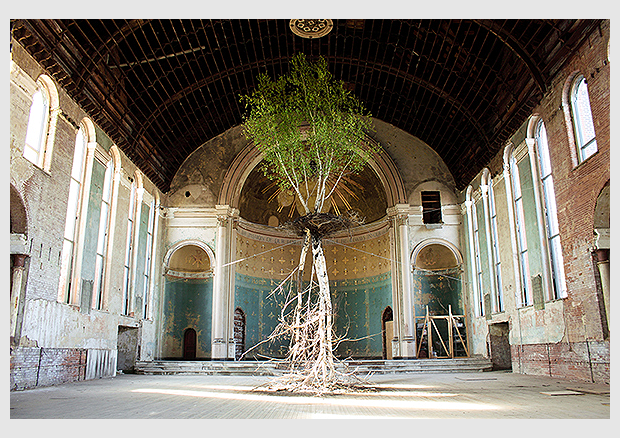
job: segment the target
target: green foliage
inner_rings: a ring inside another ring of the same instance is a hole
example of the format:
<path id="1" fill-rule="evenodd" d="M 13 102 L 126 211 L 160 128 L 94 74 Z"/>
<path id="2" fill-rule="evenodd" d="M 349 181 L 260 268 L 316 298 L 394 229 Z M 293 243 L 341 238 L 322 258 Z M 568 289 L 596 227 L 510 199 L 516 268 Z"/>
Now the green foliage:
<path id="1" fill-rule="evenodd" d="M 303 54 L 293 56 L 290 72 L 274 80 L 266 74 L 258 76 L 258 85 L 251 95 L 241 96 L 247 111 L 244 117 L 245 134 L 263 154 L 265 175 L 278 182 L 281 188 L 294 190 L 301 199 L 308 213 L 312 210 L 318 212 L 334 186 L 345 173 L 359 172 L 365 164 L 373 146 L 365 143 L 362 149 L 364 135 L 373 127 L 370 115 L 359 100 L 345 88 L 343 82 L 334 79 L 327 69 L 327 63 L 322 57 L 315 63 L 309 62 Z M 316 200 L 314 205 L 307 201 L 311 198 Z"/>

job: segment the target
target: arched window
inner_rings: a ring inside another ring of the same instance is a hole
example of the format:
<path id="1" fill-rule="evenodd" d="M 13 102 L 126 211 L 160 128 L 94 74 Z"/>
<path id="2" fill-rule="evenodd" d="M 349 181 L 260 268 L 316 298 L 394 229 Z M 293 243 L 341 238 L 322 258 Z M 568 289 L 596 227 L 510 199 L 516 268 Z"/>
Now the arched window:
<path id="1" fill-rule="evenodd" d="M 61 302 L 69 303 L 74 261 L 75 245 L 78 232 L 79 215 L 83 189 L 84 175 L 85 177 L 86 146 L 88 141 L 84 124 L 78 130 L 75 141 L 75 145 L 72 169 L 70 178 L 68 203 L 61 260 L 61 273 L 58 300 Z"/>
<path id="2" fill-rule="evenodd" d="M 579 75 L 574 81 L 570 91 L 570 103 L 571 115 L 573 124 L 575 141 L 578 153 L 579 162 L 582 162 L 598 151 L 596 140 L 593 119 L 591 110 L 587 84 L 584 76 Z"/>
<path id="3" fill-rule="evenodd" d="M 58 106 L 58 95 L 54 84 L 49 77 L 42 75 L 37 81 L 37 89 L 33 95 L 30 109 L 23 155 L 28 160 L 37 166 L 48 171 L 50 166 L 50 158 L 55 132 L 56 122 L 59 109 Z"/>
<path id="4" fill-rule="evenodd" d="M 144 318 L 150 318 L 150 307 L 152 283 L 151 279 L 153 266 L 152 259 L 153 261 L 155 247 L 154 246 L 154 241 L 155 223 L 157 218 L 156 211 L 156 200 L 152 199 L 149 204 L 148 222 L 146 232 L 146 247 L 144 257 L 143 290 L 144 314 Z"/>
<path id="5" fill-rule="evenodd" d="M 113 160 L 109 160 L 106 167 L 103 184 L 103 188 L 100 213 L 99 228 L 97 240 L 97 245 L 95 263 L 95 281 L 93 291 L 92 308 L 100 310 L 103 305 L 105 265 L 107 252 L 111 205 L 112 191 L 112 178 L 114 171 L 114 167 Z"/>
<path id="6" fill-rule="evenodd" d="M 519 167 L 516 159 L 512 153 L 510 159 L 510 176 L 514 207 L 516 239 L 522 288 L 520 296 L 520 304 L 523 306 L 532 304 L 532 299 L 529 260 L 528 248 L 526 234 L 526 225 L 520 176 L 519 175 Z"/>
<path id="7" fill-rule="evenodd" d="M 122 310 L 123 314 L 140 318 L 149 318 L 149 305 L 151 297 L 152 270 L 153 266 L 152 262 L 155 245 L 153 243 L 157 217 L 155 199 L 149 192 L 145 191 L 143 184 L 143 175 L 136 170 L 131 190 L 129 212 L 127 226 L 127 235 L 125 259 L 124 274 L 123 305 Z"/>
<path id="8" fill-rule="evenodd" d="M 46 90 L 40 87 L 34 94 L 30 110 L 23 156 L 37 166 L 41 167 L 43 160 L 43 153 L 45 149 L 44 142 L 46 138 L 47 128 L 49 120 L 49 99 Z"/>
<path id="9" fill-rule="evenodd" d="M 551 266 L 553 285 L 553 296 L 550 298 L 561 298 L 566 297 L 566 286 L 560 236 L 557 215 L 557 208 L 552 174 L 551 169 L 548 140 L 545 126 L 543 121 L 539 120 L 536 127 L 535 136 L 538 154 L 539 170 L 544 205 L 543 206 L 546 232 L 548 243 Z"/>
<path id="10" fill-rule="evenodd" d="M 487 215 L 488 225 L 487 236 L 487 240 L 489 247 L 489 262 L 492 274 L 491 281 L 491 285 L 494 293 L 493 300 L 493 311 L 498 312 L 504 311 L 502 289 L 500 253 L 499 248 L 498 227 L 494 193 L 493 187 L 493 183 L 487 170 L 486 169 L 485 178 L 488 202 Z"/>
<path id="11" fill-rule="evenodd" d="M 474 309 L 476 317 L 484 314 L 483 268 L 480 253 L 478 215 L 476 205 L 472 197 L 472 186 L 469 186 L 466 192 L 466 202 L 468 226 L 470 261 L 470 267 L 472 274 L 472 284 L 474 299 Z"/>
<path id="12" fill-rule="evenodd" d="M 133 255 L 133 245 L 135 214 L 135 208 L 137 192 L 137 182 L 135 178 L 132 182 L 131 187 L 129 209 L 127 228 L 127 234 L 125 254 L 124 269 L 123 298 L 121 313 L 125 315 L 129 315 L 130 309 L 131 275 L 131 270 Z"/>

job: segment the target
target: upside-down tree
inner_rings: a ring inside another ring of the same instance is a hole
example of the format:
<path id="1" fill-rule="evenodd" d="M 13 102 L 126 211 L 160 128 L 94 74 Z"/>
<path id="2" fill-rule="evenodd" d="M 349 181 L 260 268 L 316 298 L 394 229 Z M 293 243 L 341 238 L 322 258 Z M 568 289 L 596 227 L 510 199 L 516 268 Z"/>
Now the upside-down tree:
<path id="1" fill-rule="evenodd" d="M 296 271 L 296 291 L 284 306 L 280 324 L 272 336 L 289 334 L 291 342 L 287 359 L 290 371 L 287 389 L 320 392 L 328 391 L 341 383 L 342 373 L 336 372 L 334 350 L 333 311 L 326 263 L 323 251 L 323 238 L 335 232 L 361 223 L 361 219 L 353 214 L 335 215 L 329 211 L 336 188 L 345 178 L 362 170 L 375 146 L 363 140 L 372 126 L 371 117 L 359 100 L 329 73 L 327 62 L 322 58 L 310 63 L 302 53 L 292 57 L 290 72 L 273 79 L 266 74 L 259 75 L 255 91 L 241 98 L 247 107 L 244 122 L 244 133 L 262 153 L 264 174 L 279 185 L 279 189 L 294 194 L 305 213 L 287 224 L 303 241 L 300 261 Z M 306 256 L 310 248 L 312 253 L 312 269 L 308 287 L 301 287 Z M 290 307 L 292 311 L 285 315 L 285 310 Z"/>

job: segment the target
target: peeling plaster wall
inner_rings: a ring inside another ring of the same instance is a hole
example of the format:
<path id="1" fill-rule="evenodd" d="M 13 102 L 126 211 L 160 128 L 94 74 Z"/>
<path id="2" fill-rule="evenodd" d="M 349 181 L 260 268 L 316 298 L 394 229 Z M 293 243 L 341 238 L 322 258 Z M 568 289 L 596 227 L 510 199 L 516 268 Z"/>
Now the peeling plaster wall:
<path id="1" fill-rule="evenodd" d="M 235 157 L 249 142 L 243 134 L 241 126 L 236 126 L 206 142 L 194 151 L 183 163 L 173 178 L 168 196 L 168 207 L 182 207 L 186 206 L 197 207 L 215 207 L 224 178 L 226 172 Z"/>
<path id="2" fill-rule="evenodd" d="M 413 205 L 419 205 L 419 198 L 413 198 L 417 186 L 426 181 L 436 181 L 445 186 L 445 191 L 453 197 L 455 192 L 455 185 L 453 177 L 444 162 L 434 150 L 421 140 L 389 124 L 378 119 L 374 119 L 375 132 L 371 135 L 383 148 L 387 152 L 394 162 L 404 183 L 405 188 L 409 203 Z"/>
<path id="3" fill-rule="evenodd" d="M 128 178 L 133 176 L 136 167 L 121 151 L 120 158 L 122 168 L 117 200 L 115 220 L 108 257 L 111 263 L 104 310 L 87 309 L 57 301 L 60 273 L 60 264 L 69 192 L 69 184 L 77 127 L 86 114 L 59 87 L 60 113 L 57 123 L 49 171 L 42 170 L 22 157 L 32 95 L 35 89 L 35 79 L 45 71 L 22 48 L 17 42 L 12 41 L 10 83 L 10 180 L 12 186 L 22 199 L 26 210 L 27 228 L 26 245 L 28 258 L 24 278 L 25 288 L 20 305 L 20 332 L 11 346 L 11 389 L 19 389 L 115 374 L 118 325 L 139 328 L 139 342 L 141 358 L 153 357 L 156 349 L 156 330 L 159 314 L 153 310 L 154 321 L 120 315 L 121 310 L 130 182 Z M 154 293 L 153 308 L 158 309 L 161 271 L 159 264 L 155 261 L 155 272 L 151 277 Z M 97 143 L 105 150 L 109 150 L 113 142 L 97 127 Z M 148 179 L 144 177 L 144 189 L 152 195 L 163 196 Z M 162 226 L 154 237 L 157 255 L 161 250 L 160 245 Z M 83 273 L 94 271 L 94 263 L 87 262 L 83 267 Z M 45 358 L 39 361 L 30 358 Z"/>

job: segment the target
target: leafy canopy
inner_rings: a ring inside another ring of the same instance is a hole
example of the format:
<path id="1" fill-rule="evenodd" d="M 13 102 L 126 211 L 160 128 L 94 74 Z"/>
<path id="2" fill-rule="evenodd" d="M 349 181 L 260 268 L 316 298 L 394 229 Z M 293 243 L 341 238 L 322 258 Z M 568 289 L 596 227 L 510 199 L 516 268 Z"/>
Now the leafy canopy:
<path id="1" fill-rule="evenodd" d="M 265 176 L 278 182 L 281 189 L 295 190 L 308 214 L 313 209 L 317 212 L 322 208 L 323 202 L 331 194 L 329 185 L 334 186 L 345 173 L 355 173 L 360 171 L 367 161 L 368 152 L 375 146 L 366 143 L 362 152 L 363 137 L 373 127 L 370 115 L 359 100 L 329 73 L 325 59 L 320 57 L 315 63 L 308 62 L 304 54 L 297 54 L 292 58 L 290 72 L 274 80 L 264 73 L 259 75 L 257 88 L 249 95 L 241 96 L 246 106 L 244 121 L 245 134 L 263 154 Z M 310 197 L 318 200 L 313 207 L 308 201 Z"/>

